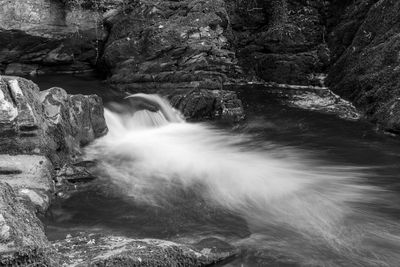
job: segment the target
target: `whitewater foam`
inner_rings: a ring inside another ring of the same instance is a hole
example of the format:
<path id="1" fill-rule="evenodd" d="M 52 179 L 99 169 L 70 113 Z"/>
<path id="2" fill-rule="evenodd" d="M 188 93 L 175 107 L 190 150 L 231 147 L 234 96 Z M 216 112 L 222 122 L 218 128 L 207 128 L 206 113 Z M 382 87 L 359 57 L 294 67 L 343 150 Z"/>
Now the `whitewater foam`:
<path id="1" fill-rule="evenodd" d="M 123 190 L 124 194 L 131 196 L 137 201 L 157 206 L 167 206 L 169 197 L 174 188 L 196 188 L 198 194 L 206 201 L 234 212 L 244 217 L 248 223 L 253 235 L 240 243 L 252 244 L 256 243 L 258 247 L 281 253 L 307 264 L 337 266 L 344 257 L 347 263 L 372 265 L 390 262 L 400 259 L 393 251 L 381 254 L 378 260 L 372 251 L 378 247 L 368 242 L 372 248 L 365 249 L 361 246 L 366 238 L 374 239 L 374 235 L 384 233 L 384 228 L 365 230 L 348 225 L 363 218 L 369 221 L 375 218 L 356 212 L 352 204 L 363 202 L 376 188 L 361 185 L 362 169 L 353 167 L 327 167 L 292 148 L 283 148 L 266 142 L 257 149 L 250 149 L 245 145 L 253 138 L 248 135 L 235 135 L 206 124 L 168 122 L 160 111 L 144 111 L 119 114 L 106 110 L 105 115 L 109 131 L 108 135 L 98 140 L 86 150 L 88 157 L 98 160 L 100 173 Z M 396 249 L 400 247 L 399 242 L 390 242 Z M 390 234 L 397 241 L 398 236 Z"/>

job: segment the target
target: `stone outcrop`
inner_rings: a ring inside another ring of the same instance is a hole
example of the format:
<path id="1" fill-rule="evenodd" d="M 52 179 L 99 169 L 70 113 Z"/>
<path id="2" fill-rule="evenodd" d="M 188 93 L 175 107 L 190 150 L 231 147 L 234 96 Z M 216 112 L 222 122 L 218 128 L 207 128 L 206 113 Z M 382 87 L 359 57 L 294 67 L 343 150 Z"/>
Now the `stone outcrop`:
<path id="1" fill-rule="evenodd" d="M 367 117 L 380 125 L 385 130 L 400 134 L 400 115 L 399 110 L 400 102 L 400 58 L 398 52 L 400 48 L 400 24 L 398 17 L 400 10 L 400 2 L 392 0 L 353 1 L 347 5 L 339 22 L 332 30 L 331 46 L 338 48 L 336 54 L 338 59 L 332 67 L 329 73 L 328 80 L 329 85 L 335 92 L 351 101 L 364 112 Z"/>
<path id="2" fill-rule="evenodd" d="M 197 90 L 193 90 L 187 93 L 181 94 L 176 94 L 170 97 L 171 105 L 181 111 L 185 118 L 192 120 L 218 119 L 229 122 L 237 122 L 245 118 L 242 102 L 233 91 L 217 90 Z"/>
<path id="3" fill-rule="evenodd" d="M 0 133 L 1 152 L 12 154 L 38 154 L 48 156 L 54 164 L 59 165 L 66 161 L 73 160 L 80 152 L 80 147 L 105 134 L 107 130 L 103 114 L 102 99 L 95 95 L 86 96 L 80 95 L 68 95 L 62 88 L 52 88 L 41 92 L 32 81 L 17 77 L 3 76 L 0 82 L 0 100 L 1 110 L 0 123 L 2 127 Z"/>
<path id="4" fill-rule="evenodd" d="M 107 130 L 103 113 L 102 99 L 95 95 L 68 95 L 62 88 L 51 88 L 41 92 L 36 84 L 26 79 L 12 76 L 0 76 L 0 265 L 5 266 L 27 265 L 38 266 L 57 266 L 57 255 L 49 256 L 53 251 L 45 236 L 43 228 L 35 213 L 45 213 L 56 190 L 54 181 L 55 169 L 62 168 L 58 173 L 65 169 L 60 167 L 78 161 L 82 146 L 105 134 Z M 71 174 L 65 170 L 64 175 Z M 84 167 L 75 167 L 80 170 Z"/>
<path id="5" fill-rule="evenodd" d="M 9 75 L 32 75 L 46 73 L 71 73 L 92 71 L 98 60 L 102 42 L 106 37 L 106 33 L 101 23 L 103 7 L 93 6 L 87 7 L 67 4 L 73 1 L 49 0 L 0 0 L 0 72 Z M 88 1 L 79 1 L 83 3 Z"/>
<path id="6" fill-rule="evenodd" d="M 208 1 L 185 0 L 181 1 L 151 1 L 136 1 L 129 9 L 115 14 L 106 21 L 110 29 L 110 34 L 104 49 L 103 59 L 110 72 L 110 81 L 119 88 L 129 91 L 142 91 L 148 89 L 192 89 L 196 88 L 205 89 L 220 89 L 222 83 L 233 77 L 236 78 L 240 73 L 234 53 L 229 48 L 229 44 L 225 35 L 229 28 L 229 19 L 224 0 Z"/>
<path id="7" fill-rule="evenodd" d="M 278 1 L 274 0 L 268 1 L 253 0 L 247 1 L 227 0 L 228 11 L 232 30 L 229 39 L 233 46 L 241 66 L 245 72 L 248 79 L 252 79 L 279 83 L 309 85 L 320 85 L 318 74 L 324 72 L 329 65 L 330 59 L 330 52 L 325 41 L 326 30 L 324 24 L 326 10 L 328 6 L 327 1 L 319 1 L 313 0 L 309 1 L 293 0 Z"/>

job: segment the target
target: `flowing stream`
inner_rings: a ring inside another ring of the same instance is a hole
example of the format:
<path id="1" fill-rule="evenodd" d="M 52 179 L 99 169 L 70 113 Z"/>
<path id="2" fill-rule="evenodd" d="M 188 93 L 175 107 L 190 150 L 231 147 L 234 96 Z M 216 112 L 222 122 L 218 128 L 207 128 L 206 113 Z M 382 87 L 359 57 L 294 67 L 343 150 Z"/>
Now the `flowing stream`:
<path id="1" fill-rule="evenodd" d="M 245 103 L 248 116 L 246 121 L 234 127 L 216 123 L 185 123 L 163 98 L 152 96 L 154 100 L 163 106 L 176 120 L 167 120 L 161 111 L 136 110 L 111 103 L 105 113 L 109 133 L 86 148 L 87 158 L 97 162 L 96 173 L 102 183 L 84 192 L 76 193 L 70 198 L 53 205 L 46 220 L 48 237 L 52 239 L 64 238 L 66 234 L 86 230 L 120 234 L 135 237 L 153 237 L 188 242 L 211 236 L 220 238 L 240 248 L 243 253 L 224 266 L 398 266 L 400 262 L 400 188 L 399 172 L 400 143 L 397 139 L 376 133 L 369 124 L 341 120 L 333 116 L 286 107 L 263 93 L 244 90 L 238 93 Z"/>

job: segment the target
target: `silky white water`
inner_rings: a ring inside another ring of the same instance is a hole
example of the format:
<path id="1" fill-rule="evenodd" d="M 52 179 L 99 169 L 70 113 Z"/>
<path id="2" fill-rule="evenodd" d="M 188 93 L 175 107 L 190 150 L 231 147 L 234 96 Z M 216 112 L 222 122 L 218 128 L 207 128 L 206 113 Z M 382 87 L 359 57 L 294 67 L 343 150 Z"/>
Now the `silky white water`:
<path id="1" fill-rule="evenodd" d="M 168 122 L 162 112 L 143 110 L 135 112 L 125 110 L 122 114 L 106 110 L 105 114 L 109 132 L 106 136 L 98 140 L 87 149 L 87 157 L 97 160 L 99 171 L 103 177 L 121 188 L 122 192 L 138 201 L 159 207 L 168 207 L 169 194 L 174 192 L 174 188 L 193 189 L 208 203 L 239 214 L 247 221 L 252 235 L 247 238 L 235 241 L 238 246 L 249 248 L 270 258 L 283 259 L 289 263 L 307 266 L 395 266 L 400 262 L 399 224 L 378 216 L 362 208 L 379 195 L 381 189 L 363 185 L 362 180 L 365 175 L 361 168 L 345 166 L 333 167 L 316 160 L 315 155 L 292 148 L 284 148 L 268 142 L 254 142 L 252 136 L 243 134 L 231 134 L 206 124 L 178 122 Z"/>

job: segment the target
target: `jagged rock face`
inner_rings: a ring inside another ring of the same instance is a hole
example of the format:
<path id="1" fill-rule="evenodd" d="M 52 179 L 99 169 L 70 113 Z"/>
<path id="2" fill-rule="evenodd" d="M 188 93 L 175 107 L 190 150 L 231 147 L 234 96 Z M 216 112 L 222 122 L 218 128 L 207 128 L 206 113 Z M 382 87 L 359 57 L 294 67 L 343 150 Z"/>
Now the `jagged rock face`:
<path id="1" fill-rule="evenodd" d="M 227 0 L 228 9 L 232 28 L 232 33 L 229 38 L 235 48 L 236 54 L 241 65 L 249 78 L 271 82 L 308 85 L 320 85 L 316 74 L 323 72 L 329 64 L 330 53 L 325 41 L 326 30 L 324 24 L 326 10 L 328 6 L 327 1 L 312 1 L 292 0 L 284 1 L 272 0 L 268 1 L 254 0 L 249 1 Z M 280 5 L 285 5 L 283 14 L 279 14 Z"/>
<path id="2" fill-rule="evenodd" d="M 51 259 L 50 255 L 52 251 L 48 250 L 50 246 L 45 235 L 43 225 L 35 215 L 34 211 L 30 209 L 21 202 L 19 198 L 14 192 L 10 185 L 6 183 L 0 182 L 0 266 L 25 266 L 29 265 L 36 266 L 54 266 L 55 258 Z"/>
<path id="3" fill-rule="evenodd" d="M 12 1 L 0 0 L 0 73 L 4 72 L 9 75 L 20 75 L 37 74 L 53 72 L 83 72 L 92 70 L 97 59 L 100 46 L 105 34 L 100 22 L 101 14 L 96 10 L 71 7 L 59 0 L 16 0 Z"/>
<path id="4" fill-rule="evenodd" d="M 139 1 L 128 11 L 117 13 L 108 21 L 111 26 L 109 38 L 104 50 L 103 60 L 111 71 L 111 82 L 126 90 L 184 88 L 196 88 L 219 89 L 222 83 L 226 81 L 231 77 L 236 77 L 240 70 L 237 66 L 234 52 L 230 50 L 225 34 L 229 26 L 229 20 L 224 0 L 203 1 L 193 0 L 169 1 L 152 1 Z"/>
<path id="5" fill-rule="evenodd" d="M 32 81 L 17 77 L 3 76 L 0 82 L 0 122 L 1 126 L 0 135 L 1 153 L 22 154 L 40 154 L 49 156 L 52 162 L 58 165 L 66 161 L 73 160 L 73 157 L 80 153 L 80 147 L 105 134 L 107 129 L 103 115 L 102 99 L 97 96 L 69 95 L 61 88 L 53 88 L 40 92 L 38 87 Z"/>
<path id="6" fill-rule="evenodd" d="M 350 100 L 365 112 L 367 117 L 380 124 L 385 129 L 396 133 L 400 133 L 400 115 L 399 110 L 400 100 L 400 59 L 398 51 L 400 50 L 400 23 L 398 15 L 400 11 L 400 2 L 393 0 L 384 0 L 380 1 L 373 0 L 369 1 L 355 1 L 347 7 L 342 19 L 332 33 L 337 38 L 333 40 L 339 42 L 339 48 L 348 45 L 330 71 L 328 78 L 329 85 L 334 91 Z M 349 34 L 354 33 L 354 38 L 346 37 L 346 31 L 348 27 L 352 29 Z"/>

